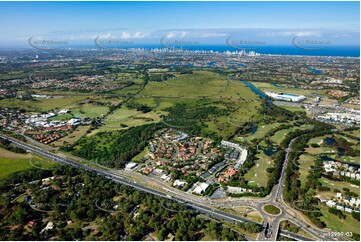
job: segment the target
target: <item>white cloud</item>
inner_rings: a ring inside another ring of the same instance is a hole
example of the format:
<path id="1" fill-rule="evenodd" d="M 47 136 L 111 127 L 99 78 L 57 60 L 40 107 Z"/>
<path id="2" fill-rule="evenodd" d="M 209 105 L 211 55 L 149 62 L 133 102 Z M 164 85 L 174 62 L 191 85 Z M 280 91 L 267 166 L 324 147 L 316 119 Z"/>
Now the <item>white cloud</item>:
<path id="1" fill-rule="evenodd" d="M 190 32 L 182 31 L 171 31 L 173 32 L 169 32 L 166 36 L 166 38 L 182 38 L 186 37 L 189 33 Z"/>
<path id="2" fill-rule="evenodd" d="M 323 35 L 319 32 L 311 31 L 273 31 L 271 32 L 260 32 L 260 35 L 274 37 L 282 37 L 289 36 L 306 37 L 319 37 Z"/>

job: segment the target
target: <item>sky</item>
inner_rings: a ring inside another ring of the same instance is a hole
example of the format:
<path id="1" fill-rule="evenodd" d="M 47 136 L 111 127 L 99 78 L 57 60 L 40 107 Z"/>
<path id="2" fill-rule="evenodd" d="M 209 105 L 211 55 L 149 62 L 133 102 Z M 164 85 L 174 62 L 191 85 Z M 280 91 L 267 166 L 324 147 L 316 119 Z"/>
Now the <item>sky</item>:
<path id="1" fill-rule="evenodd" d="M 140 43 L 159 43 L 163 37 L 169 42 L 177 40 L 185 43 L 218 44 L 224 44 L 231 35 L 233 42 L 242 40 L 257 41 L 273 45 L 288 43 L 295 38 L 311 40 L 327 41 L 340 45 L 359 45 L 360 15 L 360 10 L 359 2 L 0 2 L 0 46 L 27 45 L 31 37 L 31 41 L 40 40 L 61 40 L 74 44 L 89 43 L 95 40 L 122 40 L 121 44 Z"/>

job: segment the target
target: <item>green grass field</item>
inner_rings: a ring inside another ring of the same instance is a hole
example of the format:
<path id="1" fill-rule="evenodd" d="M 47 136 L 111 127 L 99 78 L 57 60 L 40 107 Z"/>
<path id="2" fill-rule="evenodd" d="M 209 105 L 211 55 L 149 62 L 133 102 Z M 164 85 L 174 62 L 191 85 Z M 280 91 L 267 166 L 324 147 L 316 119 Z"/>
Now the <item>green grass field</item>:
<path id="1" fill-rule="evenodd" d="M 52 143 L 55 146 L 63 146 L 64 142 L 66 142 L 70 144 L 73 144 L 83 136 L 87 131 L 90 127 L 91 126 L 78 126 L 72 133 Z"/>
<path id="2" fill-rule="evenodd" d="M 255 156 L 259 159 L 254 162 L 256 163 L 244 176 L 244 177 L 248 182 L 249 180 L 249 185 L 254 186 L 252 185 L 257 185 L 265 187 L 267 183 L 268 179 L 268 175 L 267 174 L 266 169 L 273 166 L 273 164 L 271 158 L 266 155 L 265 155 L 263 151 L 259 151 L 259 153 Z"/>
<path id="3" fill-rule="evenodd" d="M 300 112 L 305 111 L 305 109 L 301 107 L 292 106 L 284 105 L 276 105 L 278 106 L 289 111 L 294 112 Z"/>
<path id="4" fill-rule="evenodd" d="M 293 132 L 298 129 L 302 130 L 305 129 L 310 129 L 314 126 L 310 125 L 303 125 L 299 127 L 297 126 L 292 127 L 287 129 L 283 129 L 278 131 L 271 137 L 271 141 L 272 141 L 279 145 L 287 134 L 291 132 Z"/>
<path id="5" fill-rule="evenodd" d="M 277 127 L 278 127 L 283 124 L 287 124 L 285 123 L 274 123 L 270 124 L 266 124 L 258 126 L 258 127 L 256 132 L 252 134 L 246 134 L 245 136 L 237 137 L 234 139 L 241 141 L 245 141 L 249 142 L 253 139 L 260 139 L 264 138 L 266 133 L 267 133 L 271 130 Z"/>
<path id="6" fill-rule="evenodd" d="M 0 148 L 0 180 L 5 178 L 11 174 L 17 172 L 30 169 L 43 168 L 48 168 L 54 165 L 55 163 L 45 160 L 42 158 L 29 154 L 20 154 L 16 153 Z"/>
<path id="7" fill-rule="evenodd" d="M 271 83 L 263 82 L 252 82 L 252 84 L 261 90 L 265 92 L 265 91 L 276 92 L 282 92 L 294 94 L 303 95 L 318 94 L 316 95 L 324 94 L 328 91 L 324 90 L 321 91 L 317 90 L 313 90 L 296 88 L 280 86 L 275 86 Z"/>
<path id="8" fill-rule="evenodd" d="M 342 156 L 337 158 L 342 162 L 353 163 L 354 164 L 360 164 L 360 156 L 353 157 L 349 156 Z"/>
<path id="9" fill-rule="evenodd" d="M 72 114 L 68 113 L 63 115 L 58 115 L 54 117 L 50 118 L 50 120 L 56 120 L 65 121 L 70 119 L 74 116 Z"/>
<path id="10" fill-rule="evenodd" d="M 360 221 L 355 220 L 350 214 L 346 213 L 343 213 L 347 215 L 347 216 L 345 220 L 341 220 L 335 215 L 328 212 L 329 207 L 323 207 L 322 206 L 321 211 L 323 215 L 320 219 L 325 222 L 327 226 L 327 228 L 331 228 L 333 230 L 341 232 L 351 232 L 355 233 L 360 234 Z"/>
<path id="11" fill-rule="evenodd" d="M 337 151 L 338 150 L 333 147 L 325 145 L 324 139 L 331 136 L 324 135 L 326 136 L 321 136 L 310 139 L 308 142 L 309 147 L 305 150 L 307 153 L 311 155 L 326 154 L 331 158 L 336 159 L 342 162 L 352 163 L 356 164 L 360 164 L 360 156 L 353 157 L 347 156 L 337 156 L 336 158 Z M 342 135 L 336 134 L 337 137 L 340 137 L 345 139 L 350 142 L 355 144 L 356 145 L 351 147 L 354 147 L 352 148 L 359 149 L 359 143 L 355 140 L 348 138 L 347 137 Z M 317 144 L 321 146 L 319 147 L 312 147 L 311 144 Z"/>
<path id="12" fill-rule="evenodd" d="M 300 168 L 299 171 L 300 175 L 299 178 L 301 182 L 301 186 L 304 187 L 307 180 L 308 172 L 309 174 L 309 169 L 311 169 L 311 166 L 315 166 L 314 165 L 315 158 L 311 155 L 306 154 L 302 154 L 299 159 L 298 162 L 300 164 L 299 167 Z"/>
<path id="13" fill-rule="evenodd" d="M 122 106 L 120 109 L 118 109 L 113 113 L 107 116 L 104 121 L 105 125 L 101 126 L 90 134 L 92 135 L 98 132 L 124 129 L 128 127 L 138 126 L 142 125 L 161 121 L 160 115 L 167 113 L 159 111 L 152 111 L 147 113 L 143 113 L 139 111 Z"/>
<path id="14" fill-rule="evenodd" d="M 258 96 L 242 84 L 236 84 L 227 81 L 226 77 L 219 76 L 215 73 L 204 71 L 194 71 L 194 73 L 179 76 L 167 82 L 152 82 L 147 85 L 144 91 L 141 92 L 141 95 L 150 96 L 161 96 L 185 98 L 200 97 L 208 97 L 214 99 L 226 100 L 229 99 L 238 99 L 242 98 L 246 100 L 257 100 Z"/>
<path id="15" fill-rule="evenodd" d="M 358 130 L 348 131 L 344 132 L 347 134 L 349 134 L 355 137 L 360 138 L 360 129 L 356 129 Z"/>
<path id="16" fill-rule="evenodd" d="M 107 117 L 104 122 L 106 124 L 91 134 L 101 131 L 117 130 L 140 125 L 161 121 L 161 116 L 169 114 L 165 109 L 173 106 L 177 103 L 195 105 L 198 99 L 205 97 L 207 101 L 210 105 L 226 109 L 225 104 L 232 107 L 235 111 L 230 114 L 213 118 L 209 121 L 205 121 L 206 126 L 201 128 L 206 132 L 210 132 L 214 131 L 224 137 L 231 134 L 238 126 L 251 119 L 256 120 L 261 118 L 258 112 L 260 105 L 259 97 L 243 84 L 236 84 L 228 82 L 226 78 L 209 71 L 194 71 L 194 74 L 176 74 L 176 77 L 172 80 L 160 82 L 151 82 L 133 99 L 135 103 L 144 104 L 154 109 L 150 112 L 144 114 L 135 110 L 131 110 L 123 106 Z"/>
<path id="17" fill-rule="evenodd" d="M 229 104 L 233 105 L 237 110 L 229 115 L 221 116 L 222 117 L 217 117 L 206 123 L 208 127 L 204 129 L 208 131 L 213 131 L 217 132 L 220 136 L 225 137 L 233 133 L 235 129 L 236 129 L 242 125 L 246 122 L 252 120 L 256 121 L 262 119 L 262 115 L 258 114 L 258 110 L 260 107 L 260 103 L 255 101 L 246 101 L 234 102 L 228 101 Z M 224 105 L 214 105 L 222 107 Z"/>
<path id="18" fill-rule="evenodd" d="M 5 178 L 9 175 L 16 172 L 25 170 L 33 168 L 30 164 L 29 161 L 29 159 L 8 159 L 0 158 L 0 164 L 1 170 L 0 175 L 0 179 L 4 179 Z"/>
<path id="19" fill-rule="evenodd" d="M 73 114 L 76 116 L 78 116 L 86 118 L 90 118 L 101 117 L 106 114 L 109 110 L 109 108 L 105 106 L 96 105 L 94 104 L 89 103 L 81 105 L 79 108 L 78 108 L 71 110 L 72 114 Z"/>
<path id="20" fill-rule="evenodd" d="M 277 215 L 281 212 L 280 209 L 272 205 L 268 204 L 269 205 L 266 205 L 263 207 L 266 212 L 270 214 Z"/>
<path id="21" fill-rule="evenodd" d="M 351 183 L 335 181 L 332 181 L 326 178 L 323 177 L 318 180 L 323 184 L 323 186 L 329 187 L 333 192 L 333 189 L 337 189 L 341 191 L 342 191 L 343 188 L 347 188 L 351 191 L 354 192 L 360 196 L 360 187 L 352 184 Z"/>
<path id="22" fill-rule="evenodd" d="M 68 108 L 72 107 L 76 103 L 86 98 L 86 96 L 76 95 L 67 95 L 62 98 L 42 99 L 26 100 L 24 101 L 20 99 L 10 98 L 12 99 L 4 99 L 0 100 L 0 107 L 18 107 L 33 111 L 39 111 L 37 112 L 45 111 L 49 111 L 53 109 L 61 109 Z"/>

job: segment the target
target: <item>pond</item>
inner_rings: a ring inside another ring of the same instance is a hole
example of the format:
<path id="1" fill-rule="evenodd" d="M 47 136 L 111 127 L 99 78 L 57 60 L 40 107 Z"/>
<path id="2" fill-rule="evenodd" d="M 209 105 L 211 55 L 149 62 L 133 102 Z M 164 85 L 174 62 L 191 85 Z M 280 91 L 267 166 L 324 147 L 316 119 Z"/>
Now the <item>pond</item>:
<path id="1" fill-rule="evenodd" d="M 322 161 L 337 161 L 335 159 L 328 157 L 330 156 L 325 155 L 321 155 L 320 158 Z"/>
<path id="2" fill-rule="evenodd" d="M 258 127 L 259 126 L 255 125 L 253 126 L 244 133 L 248 134 L 253 134 L 257 131 Z"/>
<path id="3" fill-rule="evenodd" d="M 272 142 L 271 143 L 268 139 L 267 142 L 266 140 L 267 146 L 262 146 L 258 145 L 257 148 L 258 150 L 262 150 L 263 151 L 265 155 L 270 156 L 271 156 L 281 149 L 277 146 L 275 147 Z"/>
<path id="4" fill-rule="evenodd" d="M 331 146 L 335 144 L 335 140 L 332 138 L 328 137 L 324 139 L 324 142 L 327 144 L 325 145 Z"/>
<path id="5" fill-rule="evenodd" d="M 339 157 L 344 155 L 344 150 L 342 148 L 338 147 L 337 152 Z"/>

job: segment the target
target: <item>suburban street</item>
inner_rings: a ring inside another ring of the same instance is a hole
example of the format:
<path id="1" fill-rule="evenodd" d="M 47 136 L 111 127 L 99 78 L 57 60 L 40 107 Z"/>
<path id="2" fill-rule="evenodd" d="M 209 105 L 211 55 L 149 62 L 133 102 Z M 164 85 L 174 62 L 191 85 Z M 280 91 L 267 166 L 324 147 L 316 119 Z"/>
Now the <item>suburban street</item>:
<path id="1" fill-rule="evenodd" d="M 270 195 L 262 199 L 238 198 L 230 198 L 226 200 L 212 200 L 208 198 L 193 195 L 169 186 L 159 180 L 130 171 L 120 170 L 114 170 L 101 166 L 96 167 L 82 164 L 64 157 L 64 155 L 56 154 L 39 147 L 22 142 L 10 137 L 0 134 L 0 137 L 7 139 L 17 146 L 61 164 L 71 165 L 85 170 L 97 172 L 97 174 L 113 181 L 119 183 L 133 187 L 141 191 L 175 201 L 218 219 L 225 220 L 231 222 L 253 222 L 241 216 L 228 213 L 220 210 L 217 208 L 231 208 L 237 206 L 243 206 L 252 208 L 258 212 L 263 219 L 262 225 L 265 229 L 268 223 L 269 228 L 259 233 L 257 240 L 271 240 L 275 241 L 279 232 L 279 224 L 284 220 L 289 220 L 298 226 L 313 237 L 306 240 L 336 240 L 327 236 L 329 230 L 323 230 L 316 227 L 309 223 L 307 219 L 299 212 L 291 207 L 283 201 L 282 191 L 284 180 L 284 172 L 288 162 L 288 156 L 292 145 L 297 138 L 291 140 L 287 149 L 285 159 L 283 165 L 280 179 L 278 184 L 274 186 Z M 262 207 L 267 204 L 278 207 L 282 212 L 278 215 L 272 215 L 265 212 Z M 294 239 L 301 240 L 307 239 L 303 236 L 289 234 L 287 231 L 282 231 L 283 236 L 293 236 Z"/>

